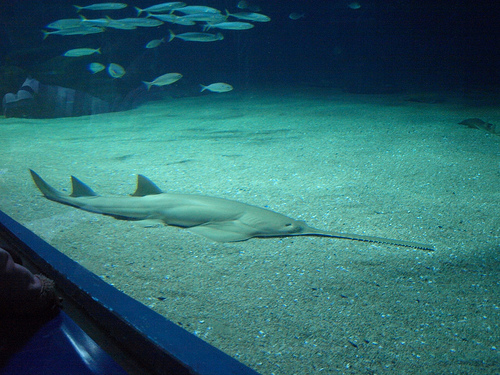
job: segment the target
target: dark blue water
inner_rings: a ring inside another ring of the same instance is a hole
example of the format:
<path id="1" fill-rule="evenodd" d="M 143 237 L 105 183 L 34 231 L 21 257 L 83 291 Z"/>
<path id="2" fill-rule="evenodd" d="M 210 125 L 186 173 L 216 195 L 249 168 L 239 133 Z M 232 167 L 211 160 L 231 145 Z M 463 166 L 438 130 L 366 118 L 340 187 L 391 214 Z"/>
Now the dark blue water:
<path id="1" fill-rule="evenodd" d="M 143 82 L 166 72 L 182 72 L 185 78 L 170 90 L 175 95 L 195 95 L 200 83 L 227 81 L 241 88 L 265 84 L 282 85 L 297 83 L 341 88 L 347 92 L 375 94 L 400 92 L 411 89 L 426 90 L 454 90 L 465 92 L 486 86 L 498 85 L 500 81 L 499 42 L 494 7 L 472 2 L 455 4 L 435 2 L 361 1 L 359 9 L 351 9 L 349 1 L 318 1 L 314 3 L 300 1 L 252 2 L 262 8 L 259 12 L 270 17 L 270 22 L 255 22 L 252 30 L 222 30 L 225 40 L 209 43 L 187 42 L 178 39 L 151 50 L 143 48 L 149 40 L 168 36 L 170 29 L 177 33 L 201 30 L 201 26 L 184 26 L 167 23 L 155 28 L 140 27 L 135 30 L 118 30 L 109 28 L 98 34 L 67 36 L 51 35 L 43 41 L 41 30 L 49 23 L 59 19 L 78 17 L 73 1 L 22 1 L 5 0 L 0 6 L 0 60 L 1 66 L 0 95 L 17 89 L 28 74 L 43 82 L 83 90 L 101 96 L 125 95 Z M 144 8 L 156 2 L 136 0 L 123 10 L 81 11 L 86 18 L 110 17 L 116 19 L 137 16 L 133 6 Z M 104 64 L 119 63 L 128 73 L 118 81 L 104 74 L 92 76 L 85 68 L 93 60 Z M 62 54 L 69 49 L 82 47 L 101 48 L 102 54 L 75 59 L 61 58 Z M 205 5 L 232 12 L 245 11 L 237 8 L 236 1 L 197 1 L 196 5 Z M 296 21 L 289 18 L 291 12 L 305 15 Z"/>

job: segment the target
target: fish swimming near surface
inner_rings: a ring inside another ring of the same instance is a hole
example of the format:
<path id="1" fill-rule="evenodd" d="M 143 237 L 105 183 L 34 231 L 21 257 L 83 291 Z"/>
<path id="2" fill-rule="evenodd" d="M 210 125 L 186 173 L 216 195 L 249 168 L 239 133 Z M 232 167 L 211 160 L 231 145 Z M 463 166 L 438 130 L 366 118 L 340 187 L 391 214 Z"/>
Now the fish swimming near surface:
<path id="1" fill-rule="evenodd" d="M 140 27 L 155 27 L 159 26 L 163 24 L 163 21 L 159 20 L 160 19 L 146 18 L 132 18 L 114 19 L 108 18 L 109 21 L 108 26 L 114 23 L 118 25 L 122 25 Z"/>
<path id="2" fill-rule="evenodd" d="M 106 26 L 106 27 L 115 29 L 124 30 L 135 30 L 138 26 L 132 23 L 122 22 L 121 21 L 123 20 L 115 20 L 108 17 L 108 22 Z"/>
<path id="3" fill-rule="evenodd" d="M 128 6 L 126 5 L 128 4 L 111 2 L 108 2 L 104 3 L 99 3 L 86 6 L 82 6 L 74 5 L 74 6 L 77 10 L 78 13 L 82 10 L 91 10 L 95 11 L 110 10 L 115 10 L 122 9 Z"/>
<path id="4" fill-rule="evenodd" d="M 66 51 L 63 55 L 63 56 L 70 57 L 78 57 L 90 55 L 95 54 L 93 53 L 101 54 L 101 52 L 100 48 L 95 49 L 89 48 L 79 48 L 77 49 L 73 49 Z"/>
<path id="5" fill-rule="evenodd" d="M 55 29 L 59 29 L 72 28 L 76 27 L 81 26 L 82 20 L 83 19 L 77 18 L 73 19 L 61 19 L 50 23 L 45 26 L 46 28 Z"/>
<path id="6" fill-rule="evenodd" d="M 208 13 L 219 13 L 221 12 L 217 9 L 211 7 L 205 6 L 187 6 L 179 8 L 176 10 L 184 14 L 189 14 Z"/>
<path id="7" fill-rule="evenodd" d="M 92 26 L 107 27 L 107 26 L 112 19 L 108 17 L 104 18 L 89 19 L 85 17 L 82 15 L 80 15 L 80 21 L 82 25 L 87 26 Z"/>
<path id="8" fill-rule="evenodd" d="M 175 38 L 181 39 L 185 41 L 202 42 L 211 42 L 225 39 L 221 33 L 216 34 L 197 32 L 188 32 L 180 34 L 176 34 L 170 30 L 170 34 L 169 41 L 170 42 Z"/>
<path id="9" fill-rule="evenodd" d="M 143 9 L 136 7 L 135 8 L 137 12 L 137 16 L 144 12 L 149 13 L 167 13 L 179 8 L 185 7 L 186 5 L 185 3 L 181 2 L 166 2 L 168 3 L 157 4 Z"/>
<path id="10" fill-rule="evenodd" d="M 185 19 L 183 17 L 172 14 L 155 14 L 149 13 L 149 16 L 162 20 L 162 21 L 181 25 L 187 26 L 196 24 L 196 22 L 191 20 Z"/>
<path id="11" fill-rule="evenodd" d="M 199 13 L 189 14 L 179 17 L 183 20 L 194 21 L 203 21 L 211 23 L 217 23 L 225 21 L 227 17 L 219 13 L 208 13 L 204 12 L 206 13 Z"/>
<path id="12" fill-rule="evenodd" d="M 75 177 L 71 176 L 72 184 L 72 192 L 69 196 L 58 191 L 45 182 L 36 172 L 30 170 L 32 178 L 38 188 L 47 199 L 87 211 L 113 217 L 120 220 L 155 222 L 159 222 L 165 225 L 183 228 L 217 242 L 233 242 L 247 240 L 251 238 L 301 236 L 316 236 L 338 238 L 391 244 L 398 246 L 412 247 L 424 250 L 434 250 L 431 245 L 386 238 L 326 231 L 310 227 L 306 223 L 269 210 L 231 200 L 207 196 L 165 193 L 146 177 L 138 174 L 137 190 L 129 197 L 103 197 L 98 195 L 89 187 Z"/>
<path id="13" fill-rule="evenodd" d="M 214 24 L 209 23 L 205 25 L 204 30 L 206 29 L 215 28 L 227 30 L 245 30 L 253 28 L 254 26 L 253 24 L 245 22 L 222 22 L 218 23 L 214 23 Z"/>
<path id="14" fill-rule="evenodd" d="M 257 22 L 268 22 L 272 19 L 264 14 L 248 12 L 230 13 L 226 10 L 226 16 L 231 16 L 236 18 L 241 19 Z"/>
<path id="15" fill-rule="evenodd" d="M 106 28 L 100 27 L 89 26 L 83 25 L 79 25 L 81 26 L 72 27 L 57 29 L 53 31 L 42 30 L 43 36 L 43 41 L 50 35 L 61 35 L 65 36 L 74 35 L 86 35 L 104 32 Z"/>

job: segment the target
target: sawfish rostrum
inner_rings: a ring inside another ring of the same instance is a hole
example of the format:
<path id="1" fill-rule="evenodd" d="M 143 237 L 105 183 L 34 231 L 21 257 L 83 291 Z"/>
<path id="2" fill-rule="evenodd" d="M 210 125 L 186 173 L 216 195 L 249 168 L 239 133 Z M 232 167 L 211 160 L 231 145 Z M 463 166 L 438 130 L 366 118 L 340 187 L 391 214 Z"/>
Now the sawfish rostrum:
<path id="1" fill-rule="evenodd" d="M 103 197 L 98 195 L 89 187 L 75 177 L 71 176 L 72 186 L 72 193 L 68 195 L 61 193 L 49 185 L 35 172 L 30 170 L 33 179 L 37 187 L 47 199 L 87 211 L 113 217 L 117 219 L 134 221 L 151 220 L 158 221 L 166 225 L 184 228 L 194 233 L 219 242 L 228 242 L 241 241 L 256 237 L 317 236 L 349 239 L 353 240 L 375 242 L 415 248 L 426 250 L 434 250 L 431 245 L 399 240 L 362 235 L 325 231 L 308 226 L 305 222 L 292 219 L 284 215 L 265 209 L 231 200 L 207 196 L 165 193 L 145 176 L 138 175 L 137 189 L 131 196 L 123 197 Z"/>

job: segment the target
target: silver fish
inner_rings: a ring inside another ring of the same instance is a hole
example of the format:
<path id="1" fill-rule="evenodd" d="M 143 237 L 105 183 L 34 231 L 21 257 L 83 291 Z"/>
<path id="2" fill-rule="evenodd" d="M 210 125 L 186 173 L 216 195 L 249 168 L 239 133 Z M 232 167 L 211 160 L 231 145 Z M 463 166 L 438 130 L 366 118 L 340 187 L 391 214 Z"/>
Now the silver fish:
<path id="1" fill-rule="evenodd" d="M 105 66 L 102 64 L 101 63 L 93 62 L 88 65 L 88 70 L 93 74 L 97 73 L 105 69 Z"/>
<path id="2" fill-rule="evenodd" d="M 237 7 L 240 9 L 246 9 L 249 5 L 247 1 L 243 0 L 242 0 L 237 3 Z"/>
<path id="3" fill-rule="evenodd" d="M 150 49 L 158 47 L 161 44 L 165 42 L 165 38 L 161 38 L 163 39 L 158 39 L 152 40 L 145 45 L 145 48 Z"/>
<path id="4" fill-rule="evenodd" d="M 143 81 L 143 82 L 147 87 L 148 91 L 150 90 L 151 86 L 160 86 L 169 85 L 177 81 L 182 78 L 182 74 L 178 73 L 167 73 L 156 78 L 152 81 L 151 82 Z"/>
<path id="5" fill-rule="evenodd" d="M 123 19 L 116 19 L 114 20 L 110 19 L 110 21 L 114 21 L 118 24 L 123 24 L 138 27 L 154 27 L 162 25 L 163 23 L 162 21 L 158 19 L 146 18 L 125 18 Z"/>
<path id="6" fill-rule="evenodd" d="M 219 13 L 221 12 L 217 9 L 206 6 L 188 6 L 177 9 L 177 11 L 185 14 L 206 13 Z"/>
<path id="7" fill-rule="evenodd" d="M 81 19 L 62 19 L 55 21 L 45 26 L 46 28 L 55 29 L 62 29 L 76 27 L 80 26 L 82 21 Z"/>
<path id="8" fill-rule="evenodd" d="M 248 12 L 244 12 L 234 13 L 232 14 L 226 11 L 226 15 L 229 16 L 235 17 L 235 18 L 247 20 L 257 22 L 268 22 L 272 19 L 264 14 Z"/>
<path id="9" fill-rule="evenodd" d="M 162 21 L 177 24 L 183 25 L 187 26 L 196 24 L 196 22 L 188 19 L 184 19 L 183 17 L 172 14 L 153 14 L 149 13 L 149 16 L 156 18 Z"/>
<path id="10" fill-rule="evenodd" d="M 82 6 L 74 5 L 74 6 L 77 10 L 78 13 L 82 10 L 92 10 L 96 11 L 107 10 L 115 10 L 122 9 L 128 6 L 126 5 L 128 4 L 121 3 L 110 2 L 106 3 L 102 3 L 94 4 L 86 6 Z"/>
<path id="11" fill-rule="evenodd" d="M 164 3 L 151 6 L 143 9 L 136 7 L 135 8 L 137 12 L 137 16 L 138 16 L 143 12 L 156 13 L 154 12 L 161 13 L 165 13 L 170 12 L 176 9 L 181 8 L 186 6 L 186 4 L 182 2 L 167 2 L 169 3 Z"/>
<path id="12" fill-rule="evenodd" d="M 297 20 L 304 17 L 306 15 L 303 13 L 298 13 L 294 12 L 289 14 L 289 19 L 293 20 Z"/>
<path id="13" fill-rule="evenodd" d="M 65 36 L 74 35 L 85 35 L 104 32 L 106 30 L 102 27 L 82 26 L 78 26 L 80 27 L 65 28 L 52 31 L 42 30 L 43 35 L 44 33 L 43 39 L 46 39 L 50 35 L 61 35 Z"/>
<path id="14" fill-rule="evenodd" d="M 109 18 L 89 19 L 85 18 L 84 16 L 80 15 L 80 21 L 82 25 L 89 26 L 93 26 L 106 27 L 108 24 L 110 20 Z"/>
<path id="15" fill-rule="evenodd" d="M 204 27 L 207 29 L 214 28 L 229 30 L 244 30 L 253 28 L 254 26 L 253 24 L 245 22 L 222 22 L 220 23 L 212 24 L 208 24 Z"/>
<path id="16" fill-rule="evenodd" d="M 206 90 L 219 93 L 226 92 L 233 90 L 233 87 L 226 83 L 221 82 L 217 83 L 214 83 L 206 86 L 202 85 L 200 85 L 202 88 L 200 92 L 202 92 Z"/>
<path id="17" fill-rule="evenodd" d="M 178 38 L 183 40 L 185 41 L 206 42 L 210 42 L 214 41 L 223 40 L 224 38 L 222 34 L 221 33 L 213 34 L 209 33 L 193 32 L 189 32 L 181 34 L 175 35 L 170 29 L 170 35 L 169 42 L 173 40 L 174 38 Z"/>
<path id="18" fill-rule="evenodd" d="M 217 23 L 225 21 L 227 17 L 219 13 L 208 13 L 204 12 L 206 13 L 199 13 L 189 14 L 179 17 L 184 20 L 197 21 L 203 21 L 213 23 Z"/>
<path id="19" fill-rule="evenodd" d="M 88 48 L 80 48 L 76 49 L 72 49 L 67 51 L 63 54 L 63 56 L 70 57 L 77 57 L 91 55 L 95 53 L 101 54 L 101 52 L 100 48 L 96 49 Z"/>
<path id="20" fill-rule="evenodd" d="M 109 18 L 109 23 L 108 21 L 107 27 L 116 29 L 125 30 L 133 30 L 137 28 L 137 26 L 132 24 L 121 22 L 118 20 L 114 20 Z"/>
<path id="21" fill-rule="evenodd" d="M 124 68 L 120 65 L 115 63 L 110 63 L 108 66 L 107 71 L 109 75 L 113 78 L 121 78 L 126 72 Z"/>

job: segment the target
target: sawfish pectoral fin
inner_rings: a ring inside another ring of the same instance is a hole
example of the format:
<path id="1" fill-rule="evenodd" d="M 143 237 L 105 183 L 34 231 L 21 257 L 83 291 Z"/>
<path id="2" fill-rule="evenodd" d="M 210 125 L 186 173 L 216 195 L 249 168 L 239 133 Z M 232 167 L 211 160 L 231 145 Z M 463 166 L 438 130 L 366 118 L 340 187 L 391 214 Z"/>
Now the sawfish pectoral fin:
<path id="1" fill-rule="evenodd" d="M 163 227 L 166 225 L 165 224 L 162 220 L 154 219 L 146 219 L 142 220 L 134 221 L 138 226 L 145 228 L 156 228 Z"/>
<path id="2" fill-rule="evenodd" d="M 197 226 L 185 228 L 191 232 L 217 242 L 232 242 L 243 241 L 248 239 L 254 237 L 249 231 L 249 227 L 237 221 L 225 221 L 223 222 L 211 222 Z"/>

